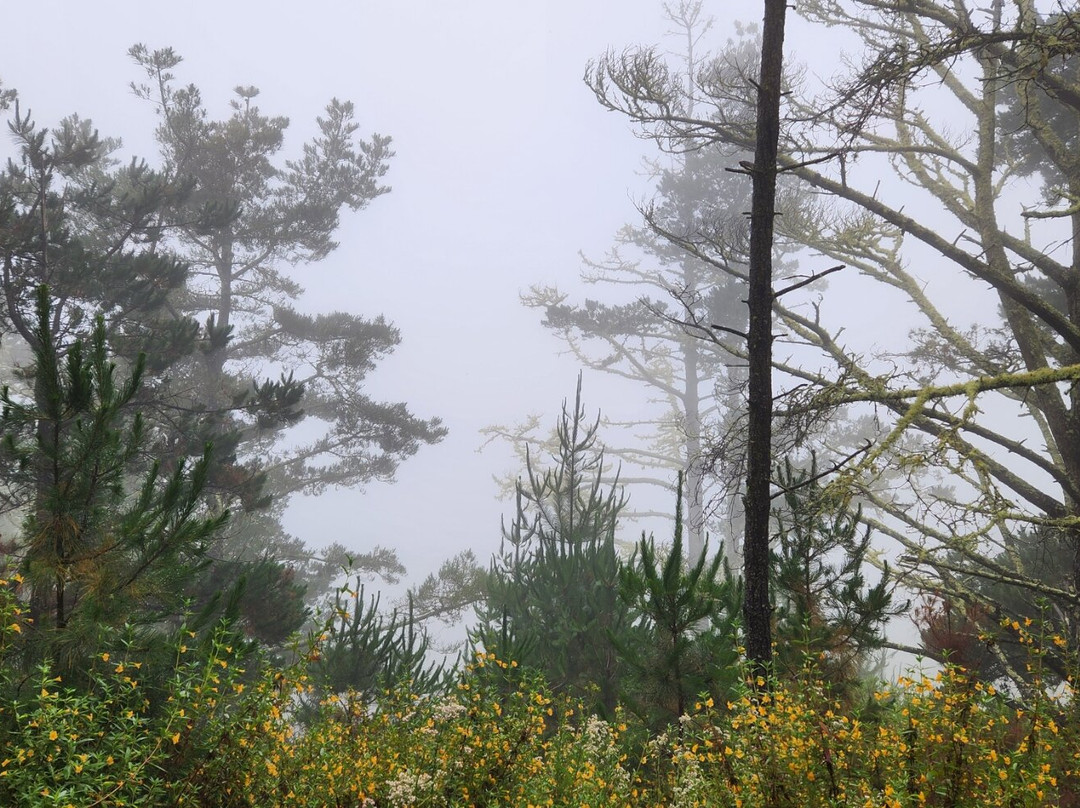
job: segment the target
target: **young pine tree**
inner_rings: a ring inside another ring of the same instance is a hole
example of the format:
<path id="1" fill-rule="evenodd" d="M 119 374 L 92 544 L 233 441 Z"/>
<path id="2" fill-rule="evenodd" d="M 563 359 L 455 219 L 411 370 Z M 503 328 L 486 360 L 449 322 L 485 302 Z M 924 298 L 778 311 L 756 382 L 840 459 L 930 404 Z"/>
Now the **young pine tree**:
<path id="1" fill-rule="evenodd" d="M 366 597 L 359 577 L 337 590 L 330 605 L 331 612 L 323 642 L 313 657 L 310 669 L 317 697 L 347 692 L 365 704 L 374 703 L 386 690 L 406 684 L 413 693 L 432 693 L 444 688 L 446 668 L 431 659 L 429 636 L 418 624 L 411 604 L 403 611 L 395 609 L 387 613 L 380 611 L 378 595 Z"/>
<path id="2" fill-rule="evenodd" d="M 140 455 L 145 439 L 142 419 L 128 407 L 139 388 L 144 364 L 141 358 L 123 379 L 108 354 L 104 324 L 100 317 L 89 338 L 62 346 L 53 328 L 53 311 L 47 286 L 37 290 L 36 328 L 33 341 L 33 397 L 21 396 L 5 387 L 1 396 L 5 484 L 16 488 L 21 482 L 33 492 L 19 537 L 6 549 L 17 558 L 31 590 L 32 627 L 25 650 L 27 662 L 49 657 L 60 674 L 79 674 L 92 655 L 108 648 L 125 632 L 148 643 L 161 636 L 163 626 L 186 609 L 181 597 L 187 580 L 202 566 L 206 547 L 227 519 L 227 512 L 209 512 L 201 496 L 211 461 L 209 445 L 196 463 L 180 465 L 166 475 L 155 462 L 147 468 Z"/>
<path id="3" fill-rule="evenodd" d="M 775 665 L 778 674 L 798 670 L 809 661 L 816 665 L 825 681 L 839 686 L 852 681 L 867 653 L 881 646 L 883 628 L 891 616 L 905 612 L 908 604 L 893 605 L 887 564 L 878 582 L 868 586 L 863 571 L 872 536 L 870 529 L 860 526 L 860 513 L 825 496 L 813 463 L 809 470 L 797 470 L 789 461 L 777 468 L 777 480 L 783 492 L 783 504 L 773 510 L 778 530 L 772 551 L 773 607 L 776 643 Z"/>
<path id="4" fill-rule="evenodd" d="M 642 537 L 630 563 L 623 567 L 620 577 L 620 594 L 634 620 L 635 631 L 625 633 L 624 639 L 613 638 L 627 668 L 622 695 L 625 702 L 650 727 L 659 732 L 692 709 L 699 698 L 707 694 L 718 702 L 725 701 L 737 678 L 736 624 L 741 601 L 741 590 L 724 566 L 721 552 L 708 561 L 708 551 L 691 555 L 689 563 L 684 557 L 682 510 L 683 477 L 680 473 L 673 543 L 666 554 L 657 550 L 653 539 Z"/>
<path id="5" fill-rule="evenodd" d="M 558 444 L 551 469 L 541 470 L 527 455 L 526 479 L 518 484 L 516 516 L 504 533 L 502 551 L 493 558 L 485 601 L 479 606 L 480 624 L 473 633 L 473 643 L 503 659 L 542 672 L 553 689 L 582 698 L 603 716 L 612 714 L 617 703 L 622 665 L 611 637 L 619 637 L 630 625 L 618 593 L 621 564 L 614 542 L 619 513 L 627 501 L 618 486 L 618 476 L 605 483 L 603 452 L 595 446 L 598 421 L 588 424 L 582 403 L 580 376 L 572 411 L 564 404 L 557 430 Z"/>

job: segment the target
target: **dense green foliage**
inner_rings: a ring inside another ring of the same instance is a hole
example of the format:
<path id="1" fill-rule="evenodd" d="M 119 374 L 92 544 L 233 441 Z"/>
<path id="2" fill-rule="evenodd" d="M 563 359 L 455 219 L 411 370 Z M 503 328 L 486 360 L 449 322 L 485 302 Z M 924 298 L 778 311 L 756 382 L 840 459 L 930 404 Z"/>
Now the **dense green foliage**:
<path id="1" fill-rule="evenodd" d="M 763 695 L 741 681 L 724 703 L 705 697 L 666 732 L 653 732 L 619 711 L 608 722 L 590 714 L 579 701 L 554 694 L 540 678 L 490 654 L 481 654 L 438 694 L 418 694 L 405 685 L 365 697 L 350 691 L 317 698 L 302 727 L 296 717 L 315 692 L 304 662 L 282 668 L 240 658 L 227 632 L 196 644 L 185 629 L 176 637 L 172 675 L 158 687 L 148 689 L 143 663 L 134 652 L 101 653 L 90 660 L 88 685 L 73 689 L 46 665 L 34 672 L 25 698 L 0 702 L 0 804 L 38 806 L 392 806 L 527 805 L 630 806 L 923 806 L 1034 806 L 1070 803 L 1080 788 L 1076 728 L 1061 711 L 1065 702 L 1046 698 L 1025 710 L 955 668 L 931 677 L 918 675 L 866 692 L 866 702 L 838 701 L 809 668 Z M 6 654 L 28 625 L 21 611 L 19 578 L 0 579 L 0 689 L 10 690 L 13 671 Z M 1045 647 L 1063 641 L 1018 627 L 1005 629 L 1026 646 L 1035 672 Z M 318 657 L 318 644 L 297 655 L 301 660 Z"/>
<path id="2" fill-rule="evenodd" d="M 681 475 L 669 547 L 649 537 L 623 548 L 618 531 L 626 500 L 578 396 L 564 407 L 547 467 L 529 450 L 513 517 L 486 575 L 461 555 L 421 588 L 426 604 L 457 614 L 480 593 L 468 666 L 435 665 L 413 605 L 386 614 L 356 577 L 325 600 L 305 637 L 307 581 L 328 587 L 335 565 L 296 559 L 300 544 L 276 523 L 287 496 L 391 476 L 397 463 L 443 435 L 441 424 L 366 398 L 365 375 L 399 338 L 388 323 L 342 313 L 303 315 L 292 306 L 302 289 L 285 267 L 318 261 L 334 249 L 340 215 L 382 195 L 389 139 L 359 140 L 351 105 L 333 100 L 298 160 L 279 159 L 288 120 L 259 112 L 254 88 L 241 87 L 226 119 L 213 120 L 196 88 L 176 86 L 174 52 L 131 49 L 148 82 L 134 88 L 160 112 L 161 169 L 111 159 L 117 146 L 74 117 L 48 132 L 16 108 L 10 125 L 16 150 L 0 178 L 0 334 L 25 341 L 32 359 L 11 372 L 0 398 L 0 501 L 15 523 L 0 548 L 0 805 L 403 806 L 420 805 L 1019 806 L 1080 803 L 1080 721 L 1075 690 L 1080 577 L 1080 398 L 1080 319 L 1077 260 L 1062 263 L 1053 237 L 1017 239 L 996 214 L 1032 178 L 1043 182 L 1023 221 L 1064 219 L 1080 234 L 1080 163 L 1073 154 L 1080 91 L 1069 69 L 1079 47 L 1074 13 L 996 3 L 980 29 L 962 2 L 884 5 L 862 0 L 806 0 L 811 19 L 848 26 L 868 44 L 869 61 L 836 87 L 825 113 L 793 91 L 783 94 L 792 122 L 813 115 L 815 127 L 781 136 L 780 169 L 851 206 L 842 215 L 811 205 L 778 222 L 786 239 L 838 259 L 905 296 L 927 320 L 902 356 L 863 358 L 824 323 L 822 300 L 788 298 L 834 270 L 806 276 L 773 294 L 757 325 L 783 328 L 818 365 L 777 358 L 791 456 L 762 478 L 773 518 L 758 570 L 771 595 L 750 612 L 766 631 L 749 633 L 738 619 L 747 581 L 706 551 L 701 504 L 693 494 L 693 551 L 685 552 Z M 610 54 L 589 72 L 597 96 L 688 156 L 660 179 L 662 209 L 652 209 L 645 253 L 679 268 L 659 284 L 684 310 L 545 300 L 548 324 L 570 339 L 605 339 L 618 360 L 634 361 L 626 338 L 664 355 L 638 378 L 666 382 L 681 360 L 684 437 L 678 456 L 701 491 L 699 380 L 723 366 L 686 332 L 742 359 L 741 320 L 721 297 L 745 284 L 739 247 L 702 218 L 694 198 L 717 165 L 700 150 L 750 145 L 745 41 L 710 62 L 687 54 L 687 75 L 674 79 L 655 50 Z M 913 237 L 994 290 L 1000 323 L 957 328 L 906 269 L 903 238 Z M 890 560 L 871 545 L 880 534 L 904 547 L 902 581 L 925 598 L 914 614 L 924 647 L 943 666 L 883 683 L 862 674 L 869 654 L 883 646 L 885 621 L 906 610 Z M 869 192 L 854 157 L 885 154 L 926 200 L 961 223 L 972 249 Z M 970 141 L 955 142 L 926 109 L 908 104 L 935 72 L 974 124 Z M 877 439 L 851 452 L 821 437 L 839 405 L 875 407 L 861 423 Z M 1017 438 L 982 418 L 986 396 L 1034 421 L 1042 446 Z M 309 443 L 292 443 L 293 428 L 312 416 L 328 427 Z M 373 551 L 360 566 L 390 574 L 400 571 L 392 553 Z M 686 0 L 675 15 L 691 34 L 702 5 Z M 739 445 L 739 418 L 730 418 L 718 450 Z M 837 462 L 819 472 L 818 444 Z"/>
<path id="3" fill-rule="evenodd" d="M 393 609 L 388 615 L 379 610 L 380 598 L 375 594 L 366 599 L 363 584 L 357 579 L 338 590 L 329 605 L 330 616 L 321 638 L 319 650 L 311 659 L 311 681 L 319 696 L 348 692 L 365 701 L 371 701 L 387 690 L 407 681 L 416 693 L 434 692 L 443 686 L 444 666 L 433 666 L 429 659 L 430 646 L 427 634 L 418 627 L 411 607 L 403 613 Z"/>
<path id="4" fill-rule="evenodd" d="M 619 517 L 625 500 L 615 474 L 608 483 L 603 454 L 595 445 L 598 420 L 586 422 L 579 384 L 573 408 L 565 405 L 556 430 L 557 448 L 545 470 L 528 454 L 526 481 L 519 483 L 516 518 L 505 532 L 502 552 L 493 559 L 472 637 L 475 648 L 542 674 L 555 692 L 581 700 L 588 709 L 609 720 L 620 705 L 656 733 L 682 718 L 702 697 L 725 702 L 738 684 L 741 636 L 738 618 L 743 590 L 719 551 L 687 557 L 683 544 L 683 497 L 680 477 L 671 545 L 659 548 L 654 538 L 643 536 L 628 559 L 618 548 Z M 774 512 L 778 534 L 770 565 L 778 676 L 793 677 L 809 665 L 838 692 L 856 684 L 859 671 L 882 642 L 885 622 L 908 606 L 893 607 L 888 569 L 870 586 L 863 575 L 873 532 L 860 526 L 859 515 L 828 495 L 815 468 L 799 472 L 789 464 L 776 470 L 784 495 Z"/>
<path id="5" fill-rule="evenodd" d="M 888 619 L 906 613 L 910 602 L 893 604 L 892 577 L 886 560 L 876 582 L 869 586 L 866 581 L 867 556 L 872 546 L 873 531 L 861 523 L 861 513 L 833 500 L 824 488 L 814 461 L 806 471 L 795 470 L 790 462 L 778 467 L 775 478 L 783 494 L 782 503 L 773 508 L 776 527 L 771 569 L 778 652 L 774 661 L 778 672 L 799 670 L 807 658 L 816 658 L 819 674 L 836 688 L 855 681 L 869 653 L 881 647 Z"/>
<path id="6" fill-rule="evenodd" d="M 736 682 L 734 671 L 738 660 L 735 617 L 738 613 L 741 591 L 729 570 L 722 568 L 723 558 L 718 552 L 709 563 L 704 552 L 688 563 L 683 555 L 682 516 L 682 482 L 679 478 L 674 539 L 666 552 L 658 550 L 654 539 L 642 537 L 632 558 L 620 569 L 620 597 L 633 619 L 635 630 L 613 640 L 626 668 L 622 693 L 625 704 L 648 726 L 657 732 L 688 713 L 697 699 L 710 697 L 717 701 L 726 701 Z"/>
<path id="7" fill-rule="evenodd" d="M 183 462 L 166 474 L 156 461 L 139 477 L 141 453 L 145 447 L 143 420 L 126 409 L 139 387 L 144 362 L 138 361 L 127 379 L 117 380 L 117 368 L 107 355 L 104 325 L 100 317 L 88 342 L 74 341 L 63 354 L 51 326 L 53 312 L 47 286 L 38 288 L 34 351 L 34 401 L 30 403 L 5 388 L 1 396 L 6 479 L 27 476 L 36 496 L 23 525 L 24 544 L 19 549 L 22 570 L 30 589 L 31 628 L 24 651 L 24 666 L 49 657 L 55 669 L 76 680 L 83 673 L 87 659 L 115 645 L 121 632 L 136 634 L 142 643 L 152 642 L 160 627 L 183 612 L 186 582 L 204 566 L 206 550 L 229 514 L 206 512 L 201 499 L 211 460 L 210 446 L 189 470 Z"/>
<path id="8" fill-rule="evenodd" d="M 558 425 L 558 445 L 552 467 L 543 470 L 528 458 L 525 481 L 518 484 L 516 516 L 505 531 L 502 552 L 494 557 L 474 642 L 484 650 L 542 672 L 555 689 L 586 700 L 607 717 L 613 713 L 618 700 L 621 664 L 610 637 L 620 636 L 629 626 L 628 614 L 619 601 L 620 562 L 615 544 L 619 513 L 625 502 L 616 480 L 605 483 L 603 452 L 596 447 L 596 423 L 586 421 L 579 382 L 573 408 L 564 405 Z"/>

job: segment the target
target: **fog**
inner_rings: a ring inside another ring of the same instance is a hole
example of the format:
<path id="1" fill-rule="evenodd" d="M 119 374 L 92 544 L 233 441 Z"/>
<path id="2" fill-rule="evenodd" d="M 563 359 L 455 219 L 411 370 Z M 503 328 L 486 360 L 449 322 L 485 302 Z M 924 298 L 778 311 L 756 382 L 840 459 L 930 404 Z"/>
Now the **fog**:
<path id="1" fill-rule="evenodd" d="M 339 490 L 291 500 L 284 525 L 314 548 L 334 541 L 360 553 L 379 545 L 395 549 L 414 584 L 458 551 L 471 548 L 482 562 L 499 546 L 500 520 L 512 506 L 498 499 L 494 476 L 521 471 L 509 447 L 496 444 L 479 453 L 484 426 L 519 422 L 532 413 L 552 425 L 563 399 L 572 396 L 579 367 L 518 297 L 535 283 L 581 293 L 582 257 L 602 257 L 620 226 L 640 223 L 639 205 L 652 193 L 645 159 L 665 160 L 650 140 L 638 138 L 625 117 L 605 111 L 581 78 L 588 64 L 606 51 L 648 42 L 680 49 L 657 0 L 554 0 L 521 8 L 493 2 L 334 3 L 278 4 L 192 2 L 177 8 L 118 1 L 75 5 L 57 1 L 7 8 L 0 79 L 44 127 L 73 112 L 92 119 L 103 135 L 124 138 L 124 154 L 156 159 L 154 111 L 127 86 L 141 75 L 126 53 L 134 43 L 173 48 L 185 59 L 176 71 L 178 83 L 199 86 L 211 116 L 225 117 L 234 86 L 255 85 L 262 112 L 291 118 L 284 154 L 295 157 L 331 97 L 355 102 L 361 135 L 389 134 L 395 154 L 385 181 L 393 190 L 356 214 L 345 213 L 335 239 L 341 244 L 326 260 L 294 270 L 307 292 L 297 305 L 310 313 L 340 309 L 368 317 L 383 315 L 400 329 L 403 343 L 369 376 L 369 393 L 377 400 L 406 402 L 419 418 L 441 417 L 450 435 L 402 463 L 393 482 L 372 482 L 363 490 Z M 872 282 L 853 273 L 829 279 L 830 312 L 857 301 L 845 315 L 848 345 L 894 348 L 907 337 L 907 305 L 879 306 Z M 644 388 L 586 372 L 584 406 L 621 421 L 649 412 Z M 794 18 L 789 27 L 790 64 L 812 57 L 819 67 L 802 75 L 805 83 L 822 82 L 834 68 L 843 31 L 821 32 Z M 945 309 L 963 324 L 983 316 L 994 301 L 969 292 L 951 298 L 945 287 Z M 716 23 L 699 48 L 720 49 L 734 33 L 735 4 L 711 4 Z M 915 275 L 944 287 L 920 262 L 935 260 L 932 249 L 911 251 Z M 666 505 L 635 488 L 630 504 L 659 509 Z M 805 272 L 825 269 L 822 260 L 810 257 Z"/>
<path id="2" fill-rule="evenodd" d="M 415 583 L 460 549 L 471 548 L 482 561 L 498 546 L 500 518 L 510 506 L 497 500 L 492 474 L 514 473 L 517 462 L 504 445 L 478 453 L 481 427 L 541 413 L 552 423 L 563 398 L 572 396 L 578 368 L 518 296 L 534 282 L 576 288 L 582 252 L 595 257 L 607 250 L 618 227 L 640 220 L 634 203 L 649 194 L 641 158 L 656 155 L 652 144 L 635 138 L 624 118 L 603 111 L 581 79 L 587 63 L 612 47 L 662 40 L 668 27 L 658 1 L 545 2 L 522 8 L 494 2 L 330 3 L 197 2 L 175 7 L 128 2 L 23 4 L 6 8 L 1 78 L 40 125 L 49 126 L 72 112 L 92 119 L 102 135 L 123 138 L 124 154 L 156 159 L 153 110 L 127 87 L 140 76 L 126 53 L 134 43 L 174 48 L 183 58 L 176 80 L 200 87 L 211 115 L 225 116 L 234 85 L 255 85 L 263 112 L 291 118 L 285 152 L 293 156 L 331 96 L 355 102 L 363 137 L 375 132 L 392 136 L 395 155 L 386 180 L 393 190 L 359 213 L 345 215 L 337 235 L 340 246 L 329 258 L 295 273 L 308 290 L 299 307 L 313 312 L 340 309 L 368 316 L 383 315 L 401 329 L 403 344 L 370 375 L 370 392 L 376 399 L 407 402 L 417 417 L 442 417 L 450 436 L 400 465 L 397 481 L 292 500 L 285 525 L 314 547 L 336 540 L 361 553 L 377 544 L 396 549 Z M 585 406 L 621 417 L 645 407 L 641 390 L 592 375 L 585 378 Z M 723 19 L 711 35 L 719 45 L 726 39 Z"/>
<path id="3" fill-rule="evenodd" d="M 89 793 L 135 805 L 155 797 L 325 801 L 346 794 L 365 805 L 470 802 L 647 804 L 730 798 L 768 803 L 779 791 L 823 799 L 942 795 L 1046 800 L 1075 791 L 1069 777 L 1080 621 L 1080 36 L 1072 3 L 883 3 L 879 0 L 768 0 L 763 50 L 755 41 L 761 5 L 683 0 L 233 3 L 44 2 L 7 9 L 0 63 L 0 109 L 8 124 L 0 215 L 0 687 L 18 709 L 0 711 L 13 750 L 0 765 L 0 804 Z M 789 7 L 786 45 L 772 38 Z"/>

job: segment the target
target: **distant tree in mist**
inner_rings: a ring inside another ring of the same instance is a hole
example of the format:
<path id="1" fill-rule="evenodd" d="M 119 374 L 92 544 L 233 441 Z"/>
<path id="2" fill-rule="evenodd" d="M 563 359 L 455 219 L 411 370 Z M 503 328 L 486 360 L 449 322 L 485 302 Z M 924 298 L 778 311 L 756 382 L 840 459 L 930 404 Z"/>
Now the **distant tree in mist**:
<path id="1" fill-rule="evenodd" d="M 233 552 L 262 553 L 269 549 L 301 566 L 313 566 L 300 541 L 284 535 L 277 520 L 290 494 L 318 494 L 332 487 L 355 488 L 374 480 L 392 480 L 398 463 L 446 433 L 438 420 L 420 420 L 403 403 L 376 402 L 365 393 L 366 376 L 399 342 L 399 332 L 381 317 L 369 319 L 342 311 L 314 314 L 301 312 L 293 305 L 303 291 L 301 270 L 327 257 L 337 246 L 335 239 L 344 211 L 359 211 L 390 189 L 380 183 L 392 154 L 387 137 L 360 138 L 352 104 L 334 99 L 317 121 L 318 131 L 293 160 L 282 157 L 289 119 L 263 114 L 255 104 L 256 88 L 237 87 L 228 118 L 213 120 L 195 86 L 178 86 L 174 74 L 181 58 L 170 49 L 152 51 L 141 45 L 131 48 L 131 57 L 145 72 L 145 82 L 132 84 L 137 94 L 157 107 L 163 174 L 192 188 L 190 194 L 161 214 L 161 246 L 189 265 L 188 279 L 161 304 L 176 323 L 200 323 L 201 348 L 173 366 L 156 391 L 162 420 L 169 420 L 159 448 L 170 456 L 183 456 L 210 434 L 234 460 L 214 482 L 224 496 L 237 497 L 249 515 L 234 535 Z M 380 570 L 393 571 L 395 562 L 374 554 L 369 560 Z"/>
<path id="2" fill-rule="evenodd" d="M 689 238 L 703 227 L 724 227 L 739 219 L 747 201 L 735 177 L 724 171 L 724 161 L 696 154 L 680 155 L 678 165 L 658 172 L 656 198 L 646 210 L 646 227 L 626 227 L 619 233 L 619 245 L 602 261 L 589 261 L 582 277 L 588 283 L 623 296 L 627 290 L 638 298 L 620 304 L 591 298 L 577 304 L 555 287 L 534 286 L 523 298 L 523 303 L 544 313 L 543 325 L 557 335 L 583 366 L 639 384 L 653 413 L 602 424 L 605 453 L 625 464 L 624 484 L 645 483 L 671 490 L 679 471 L 686 471 L 688 552 L 693 559 L 701 556 L 710 511 L 718 510 L 720 493 L 711 474 L 707 445 L 727 420 L 743 380 L 731 367 L 740 361 L 729 349 L 736 338 L 711 326 L 719 324 L 736 331 L 745 329 L 744 284 L 718 273 L 663 237 L 658 231 L 663 227 Z M 733 243 L 733 263 L 741 264 L 742 255 Z"/>
<path id="3" fill-rule="evenodd" d="M 776 233 L 809 249 L 802 276 L 777 291 L 772 303 L 773 329 L 783 336 L 783 352 L 773 355 L 777 412 L 801 422 L 803 446 L 817 446 L 821 463 L 846 465 L 833 483 L 833 492 L 862 502 L 862 520 L 897 543 L 908 564 L 904 582 L 946 600 L 957 613 L 988 614 L 995 624 L 1026 617 L 1030 597 L 1001 597 L 999 585 L 1028 591 L 1053 604 L 1066 635 L 1080 637 L 1080 617 L 1075 594 L 1080 576 L 1078 409 L 1075 395 L 1080 337 L 1075 235 L 1080 213 L 1076 201 L 1080 175 L 1074 148 L 1080 93 L 1070 67 L 1080 51 L 1075 13 L 1050 3 L 912 3 L 887 6 L 871 0 L 809 0 L 796 10 L 819 30 L 852 34 L 862 55 L 824 83 L 792 75 L 782 97 L 778 170 L 812 194 L 813 205 L 780 207 Z M 687 85 L 656 47 L 611 52 L 595 65 L 588 79 L 602 105 L 626 114 L 665 149 L 749 149 L 759 134 L 748 111 L 757 63 L 737 41 L 720 48 Z M 1018 562 L 1039 539 L 1069 546 L 1069 587 L 1064 589 Z M 850 315 L 879 311 L 885 324 L 903 312 L 909 325 L 887 345 L 876 344 L 877 332 L 850 328 Z M 856 460 L 861 434 L 822 436 L 822 425 L 844 414 L 856 416 L 876 443 Z M 848 266 L 840 278 L 852 297 L 821 296 L 810 283 L 828 272 L 813 255 Z M 1000 644 L 987 650 L 1020 689 L 1027 679 Z"/>
<path id="4" fill-rule="evenodd" d="M 638 414 L 603 422 L 601 436 L 607 456 L 623 463 L 623 484 L 658 486 L 671 493 L 678 473 L 686 472 L 687 548 L 690 558 L 700 558 L 709 524 L 715 531 L 721 520 L 708 520 L 709 514 L 731 517 L 728 508 L 739 485 L 716 485 L 719 479 L 730 484 L 739 465 L 734 451 L 721 473 L 709 454 L 716 435 L 731 427 L 732 408 L 743 379 L 731 366 L 743 363 L 734 333 L 745 331 L 745 240 L 743 216 L 749 205 L 749 188 L 744 179 L 725 170 L 739 161 L 736 155 L 686 149 L 671 156 L 667 163 L 650 163 L 655 180 L 654 196 L 642 209 L 643 225 L 626 225 L 617 235 L 617 245 L 601 260 L 586 259 L 581 278 L 598 294 L 579 303 L 555 286 L 534 285 L 522 298 L 524 304 L 543 313 L 543 325 L 557 335 L 581 365 L 637 384 L 648 405 L 634 407 Z M 689 75 L 701 67 L 697 44 L 711 27 L 700 2 L 664 6 L 679 38 L 685 40 L 681 55 Z M 730 272 L 724 273 L 687 251 L 681 242 L 703 239 L 725 242 Z M 513 427 L 495 426 L 485 430 L 489 437 L 506 439 L 519 446 L 538 440 L 536 419 Z M 630 511 L 627 516 L 671 516 L 662 509 L 656 512 Z M 731 556 L 738 537 L 730 536 L 724 548 Z"/>

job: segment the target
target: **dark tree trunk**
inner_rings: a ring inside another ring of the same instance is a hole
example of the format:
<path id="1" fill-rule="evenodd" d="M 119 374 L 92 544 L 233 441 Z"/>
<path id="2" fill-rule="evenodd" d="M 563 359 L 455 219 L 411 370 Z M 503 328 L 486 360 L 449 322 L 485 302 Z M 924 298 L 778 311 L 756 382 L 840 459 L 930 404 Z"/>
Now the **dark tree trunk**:
<path id="1" fill-rule="evenodd" d="M 744 545 L 744 567 L 745 589 L 743 609 L 747 656 L 754 676 L 766 678 L 772 657 L 769 582 L 770 553 L 769 544 L 772 402 L 771 365 L 772 343 L 772 257 L 779 130 L 779 113 L 786 0 L 765 0 L 761 63 L 758 91 L 756 136 L 751 213 L 748 310 L 749 397 L 747 477 L 745 499 L 746 521 Z"/>

